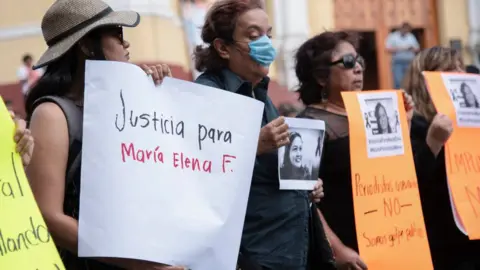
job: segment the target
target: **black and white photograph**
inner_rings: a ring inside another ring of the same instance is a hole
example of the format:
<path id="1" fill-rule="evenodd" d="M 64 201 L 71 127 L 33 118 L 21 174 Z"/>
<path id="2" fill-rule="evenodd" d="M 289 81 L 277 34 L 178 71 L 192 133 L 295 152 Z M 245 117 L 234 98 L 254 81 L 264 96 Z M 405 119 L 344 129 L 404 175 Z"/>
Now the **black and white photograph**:
<path id="1" fill-rule="evenodd" d="M 365 128 L 369 130 L 372 135 L 379 135 L 396 133 L 399 129 L 400 125 L 398 110 L 393 109 L 393 98 L 383 98 L 373 98 L 364 100 L 366 106 L 368 107 L 368 112 L 364 112 Z"/>
<path id="2" fill-rule="evenodd" d="M 363 117 L 366 137 L 367 141 L 367 147 L 368 157 L 372 158 L 377 157 L 382 157 L 400 155 L 404 153 L 402 129 L 399 110 L 397 93 L 393 91 L 391 92 L 374 92 L 359 94 L 358 96 Z"/>
<path id="3" fill-rule="evenodd" d="M 278 150 L 280 189 L 285 190 L 312 190 L 318 179 L 323 147 L 325 131 L 325 123 L 320 120 L 303 119 L 293 118 L 286 118 L 286 121 L 289 126 L 289 136 L 290 144 L 282 147 Z"/>
<path id="4" fill-rule="evenodd" d="M 442 74 L 445 86 L 448 91 L 453 103 L 455 109 L 457 125 L 461 127 L 480 127 L 480 84 L 478 76 L 466 74 Z"/>
<path id="5" fill-rule="evenodd" d="M 452 100 L 461 108 L 474 108 L 479 109 L 480 107 L 477 96 L 474 92 L 472 88 L 472 84 L 469 83 L 465 81 L 462 81 L 457 88 L 450 89 L 451 97 L 452 95 Z"/>

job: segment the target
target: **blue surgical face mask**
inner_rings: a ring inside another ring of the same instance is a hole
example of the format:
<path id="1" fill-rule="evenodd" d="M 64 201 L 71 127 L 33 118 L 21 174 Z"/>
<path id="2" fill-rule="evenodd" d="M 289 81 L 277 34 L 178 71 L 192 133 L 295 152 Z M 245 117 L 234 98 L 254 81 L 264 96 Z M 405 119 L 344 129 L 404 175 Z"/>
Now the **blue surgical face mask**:
<path id="1" fill-rule="evenodd" d="M 249 42 L 248 46 L 250 50 L 249 54 L 254 61 L 265 67 L 269 66 L 275 59 L 276 55 L 276 51 L 271 40 L 268 36 L 264 35 L 263 36 L 253 41 Z"/>

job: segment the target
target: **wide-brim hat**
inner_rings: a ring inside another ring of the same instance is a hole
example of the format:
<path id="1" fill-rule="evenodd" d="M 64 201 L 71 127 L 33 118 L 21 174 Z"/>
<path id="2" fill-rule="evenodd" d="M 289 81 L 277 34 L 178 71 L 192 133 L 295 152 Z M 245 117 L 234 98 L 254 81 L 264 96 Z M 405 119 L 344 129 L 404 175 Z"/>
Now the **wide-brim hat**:
<path id="1" fill-rule="evenodd" d="M 46 66 L 62 56 L 87 34 L 93 30 L 105 26 L 117 26 L 134 27 L 138 25 L 140 21 L 140 17 L 138 13 L 133 11 L 113 11 L 111 7 L 101 0 L 57 0 L 47 11 L 42 20 L 42 32 L 48 47 L 47 51 L 41 56 L 39 60 L 33 68 L 35 69 Z"/>

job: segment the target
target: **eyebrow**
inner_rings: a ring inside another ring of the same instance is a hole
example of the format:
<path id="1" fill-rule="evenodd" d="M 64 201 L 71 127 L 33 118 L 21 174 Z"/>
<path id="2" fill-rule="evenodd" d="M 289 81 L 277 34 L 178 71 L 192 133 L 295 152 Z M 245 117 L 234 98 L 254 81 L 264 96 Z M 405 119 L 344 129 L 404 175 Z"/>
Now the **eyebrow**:
<path id="1" fill-rule="evenodd" d="M 260 32 L 263 32 L 263 30 L 260 26 L 256 25 L 252 25 L 248 27 L 247 30 L 256 30 Z M 272 31 L 273 27 L 271 25 L 267 30 L 266 32 L 268 32 Z"/>

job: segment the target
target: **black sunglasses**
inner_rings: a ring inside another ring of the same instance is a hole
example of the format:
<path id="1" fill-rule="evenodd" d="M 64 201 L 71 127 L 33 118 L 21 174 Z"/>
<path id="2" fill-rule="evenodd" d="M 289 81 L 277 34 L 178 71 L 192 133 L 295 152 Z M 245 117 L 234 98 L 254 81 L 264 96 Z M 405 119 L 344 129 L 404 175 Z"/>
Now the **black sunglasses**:
<path id="1" fill-rule="evenodd" d="M 91 33 L 91 35 L 98 37 L 102 36 L 103 35 L 107 35 L 118 38 L 122 45 L 124 42 L 123 28 L 120 26 L 106 26 L 108 27 L 103 27 L 96 30 Z"/>
<path id="2" fill-rule="evenodd" d="M 336 65 L 341 63 L 346 69 L 353 69 L 358 61 L 359 65 L 363 68 L 361 69 L 365 69 L 365 62 L 363 57 L 359 55 L 348 54 L 346 55 L 345 55 L 340 59 L 336 61 L 331 62 L 330 65 L 331 66 Z"/>
<path id="3" fill-rule="evenodd" d="M 111 30 L 111 35 L 118 38 L 123 45 L 124 41 L 123 28 L 121 27 L 116 27 L 112 29 Z"/>

